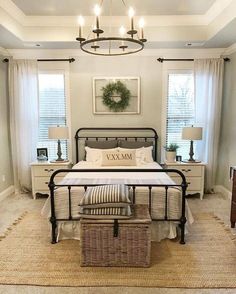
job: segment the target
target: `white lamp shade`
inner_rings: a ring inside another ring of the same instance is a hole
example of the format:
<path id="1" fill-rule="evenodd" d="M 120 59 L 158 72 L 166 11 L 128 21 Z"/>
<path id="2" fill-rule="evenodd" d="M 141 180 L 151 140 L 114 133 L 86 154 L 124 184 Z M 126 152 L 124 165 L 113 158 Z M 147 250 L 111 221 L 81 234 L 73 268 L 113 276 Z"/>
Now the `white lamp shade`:
<path id="1" fill-rule="evenodd" d="M 48 130 L 48 138 L 51 139 L 67 139 L 69 138 L 69 134 L 68 127 L 49 127 Z"/>
<path id="2" fill-rule="evenodd" d="M 182 139 L 187 140 L 202 140 L 202 127 L 184 127 L 182 130 Z"/>

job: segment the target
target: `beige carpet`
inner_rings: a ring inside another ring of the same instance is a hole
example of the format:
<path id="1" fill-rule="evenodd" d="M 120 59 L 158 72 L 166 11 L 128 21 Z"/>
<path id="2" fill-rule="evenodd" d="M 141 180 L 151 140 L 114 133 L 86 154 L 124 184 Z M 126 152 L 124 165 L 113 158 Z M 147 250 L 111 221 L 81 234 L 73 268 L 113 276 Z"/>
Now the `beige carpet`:
<path id="1" fill-rule="evenodd" d="M 79 263 L 79 242 L 74 240 L 62 241 L 54 245 L 50 244 L 48 233 L 49 229 L 48 224 L 40 215 L 28 213 L 20 220 L 14 224 L 0 242 L 0 284 L 50 285 L 55 286 L 131 286 L 154 287 L 199 288 L 236 288 L 236 247 L 231 235 L 226 230 L 221 222 L 208 213 L 195 216 L 195 222 L 189 235 L 187 237 L 187 245 L 181 245 L 177 242 L 168 240 L 152 244 L 152 264 L 150 268 L 80 268 Z"/>

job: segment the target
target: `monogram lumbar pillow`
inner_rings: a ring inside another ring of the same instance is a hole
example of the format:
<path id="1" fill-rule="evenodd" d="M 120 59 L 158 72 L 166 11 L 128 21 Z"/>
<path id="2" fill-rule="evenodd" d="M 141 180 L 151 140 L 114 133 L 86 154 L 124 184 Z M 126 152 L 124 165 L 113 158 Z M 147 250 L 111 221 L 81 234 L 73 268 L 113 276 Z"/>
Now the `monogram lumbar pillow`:
<path id="1" fill-rule="evenodd" d="M 103 150 L 102 153 L 102 166 L 136 166 L 136 150 L 131 150 L 133 149 L 123 151 L 119 149 L 118 149 L 114 151 L 109 151 Z"/>

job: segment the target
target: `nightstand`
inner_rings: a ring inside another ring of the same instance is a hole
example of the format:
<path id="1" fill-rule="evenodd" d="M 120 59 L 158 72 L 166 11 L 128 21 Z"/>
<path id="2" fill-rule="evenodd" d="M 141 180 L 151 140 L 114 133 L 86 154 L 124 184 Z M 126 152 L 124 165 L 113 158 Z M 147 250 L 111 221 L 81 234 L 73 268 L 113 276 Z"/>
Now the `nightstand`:
<path id="1" fill-rule="evenodd" d="M 46 161 L 38 161 L 30 164 L 31 168 L 32 184 L 32 194 L 34 199 L 36 199 L 38 193 L 39 194 L 48 194 L 49 196 L 49 191 L 48 184 L 51 176 L 53 172 L 59 169 L 70 169 L 71 167 L 71 162 L 53 163 Z M 67 174 L 65 173 L 60 173 L 59 175 L 55 177 L 55 182 L 57 182 L 61 181 L 64 176 Z"/>
<path id="2" fill-rule="evenodd" d="M 191 163 L 175 162 L 171 163 L 169 162 L 165 162 L 165 168 L 170 169 L 176 169 L 180 171 L 185 175 L 188 186 L 186 193 L 187 195 L 190 194 L 194 194 L 199 193 L 200 195 L 200 199 L 202 200 L 203 199 L 204 191 L 204 180 L 205 168 L 206 164 L 204 163 Z M 181 177 L 176 174 L 170 173 L 167 174 L 178 184 L 182 183 L 181 182 Z"/>

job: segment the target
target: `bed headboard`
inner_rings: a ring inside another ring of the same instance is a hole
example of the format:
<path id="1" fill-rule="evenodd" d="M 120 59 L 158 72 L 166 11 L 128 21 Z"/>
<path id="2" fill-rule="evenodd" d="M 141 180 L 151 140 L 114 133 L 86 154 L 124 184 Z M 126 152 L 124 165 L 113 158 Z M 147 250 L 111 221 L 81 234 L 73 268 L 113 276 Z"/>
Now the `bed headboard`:
<path id="1" fill-rule="evenodd" d="M 97 141 L 120 140 L 132 141 L 145 142 L 153 142 L 153 157 L 156 162 L 157 160 L 157 143 L 158 137 L 157 133 L 155 129 L 150 127 L 140 128 L 132 127 L 128 128 L 106 127 L 108 128 L 102 127 L 95 128 L 89 127 L 87 128 L 81 128 L 77 130 L 75 135 L 76 147 L 76 163 L 78 163 L 80 159 L 80 141 L 91 140 Z"/>

